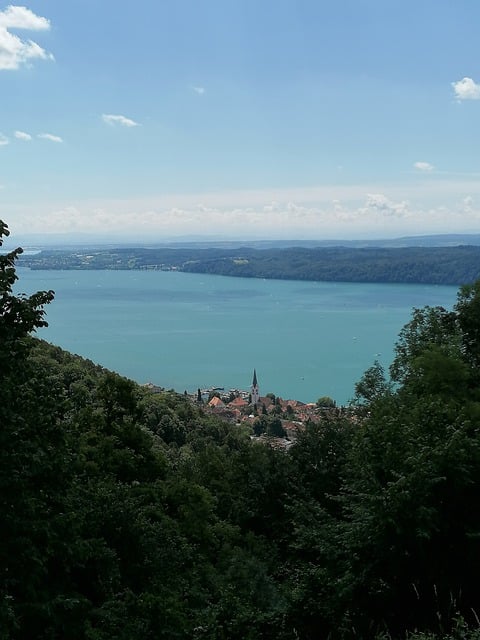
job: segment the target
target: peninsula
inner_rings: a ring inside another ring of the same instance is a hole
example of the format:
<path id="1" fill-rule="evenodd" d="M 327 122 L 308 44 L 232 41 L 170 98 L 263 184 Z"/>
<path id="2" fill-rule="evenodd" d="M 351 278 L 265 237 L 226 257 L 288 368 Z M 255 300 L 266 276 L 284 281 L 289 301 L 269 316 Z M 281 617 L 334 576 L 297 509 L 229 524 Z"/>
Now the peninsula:
<path id="1" fill-rule="evenodd" d="M 58 270 L 73 269 L 158 270 L 200 273 L 240 277 L 313 281 L 407 283 L 457 285 L 472 282 L 480 277 L 480 246 L 461 245 L 457 246 L 414 246 L 397 248 L 387 247 L 297 247 L 260 249 L 251 247 L 235 248 L 109 248 L 62 250 L 43 250 L 35 254 L 23 255 L 18 264 L 33 269 Z"/>

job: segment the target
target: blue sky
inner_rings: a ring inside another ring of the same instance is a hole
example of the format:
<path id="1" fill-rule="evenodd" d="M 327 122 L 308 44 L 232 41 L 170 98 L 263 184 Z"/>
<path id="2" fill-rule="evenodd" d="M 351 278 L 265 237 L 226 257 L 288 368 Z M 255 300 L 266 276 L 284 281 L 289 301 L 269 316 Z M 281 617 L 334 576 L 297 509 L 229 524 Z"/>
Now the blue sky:
<path id="1" fill-rule="evenodd" d="M 132 3 L 105 0 L 33 0 L 26 5 L 0 4 L 0 215 L 14 233 L 85 233 L 160 240 L 188 234 L 238 238 L 337 238 L 382 237 L 480 230 L 480 3 L 469 0 L 142 0 Z"/>

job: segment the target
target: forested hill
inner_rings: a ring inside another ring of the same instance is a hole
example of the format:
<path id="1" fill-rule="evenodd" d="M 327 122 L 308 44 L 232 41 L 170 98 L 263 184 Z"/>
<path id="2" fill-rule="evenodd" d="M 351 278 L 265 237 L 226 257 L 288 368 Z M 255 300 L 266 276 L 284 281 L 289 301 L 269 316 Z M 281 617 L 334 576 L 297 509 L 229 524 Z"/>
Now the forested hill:
<path id="1" fill-rule="evenodd" d="M 245 277 L 323 281 L 444 284 L 455 285 L 472 282 L 480 277 L 480 246 L 457 246 L 452 247 L 362 248 L 336 247 L 268 249 L 243 248 L 239 249 L 224 249 L 212 248 L 192 249 L 162 248 L 158 249 L 130 248 L 63 251 L 43 251 L 35 255 L 22 256 L 20 264 L 36 269 L 157 269 Z"/>
<path id="2" fill-rule="evenodd" d="M 453 311 L 439 307 L 414 310 L 411 322 L 401 331 L 389 376 L 375 363 L 356 385 L 356 396 L 350 412 L 327 412 L 318 422 L 307 424 L 287 451 L 253 441 L 247 426 L 225 424 L 185 397 L 172 392 L 153 393 L 120 376 L 31 337 L 31 332 L 45 324 L 45 306 L 54 302 L 52 291 L 15 295 L 18 250 L 0 257 L 0 640 L 360 640 L 456 640 L 480 640 L 478 584 L 480 568 L 480 281 L 461 288 Z M 7 229 L 0 220 L 0 242 Z"/>

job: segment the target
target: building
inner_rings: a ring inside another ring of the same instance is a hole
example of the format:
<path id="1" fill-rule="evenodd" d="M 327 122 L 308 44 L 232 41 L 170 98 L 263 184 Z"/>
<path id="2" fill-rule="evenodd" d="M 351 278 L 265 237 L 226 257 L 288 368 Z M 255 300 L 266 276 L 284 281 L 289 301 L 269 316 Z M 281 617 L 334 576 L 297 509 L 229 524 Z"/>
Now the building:
<path id="1" fill-rule="evenodd" d="M 251 389 L 251 401 L 253 405 L 257 405 L 259 400 L 260 395 L 259 392 L 259 388 L 257 379 L 256 370 L 254 369 L 253 379 Z"/>

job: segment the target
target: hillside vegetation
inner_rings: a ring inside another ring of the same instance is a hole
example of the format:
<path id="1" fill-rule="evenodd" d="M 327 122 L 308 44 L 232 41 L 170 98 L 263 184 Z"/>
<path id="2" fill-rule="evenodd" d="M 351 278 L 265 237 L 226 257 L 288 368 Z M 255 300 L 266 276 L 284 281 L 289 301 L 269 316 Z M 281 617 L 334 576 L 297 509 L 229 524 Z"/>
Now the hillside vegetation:
<path id="1" fill-rule="evenodd" d="M 480 282 L 461 288 L 454 311 L 436 308 L 417 309 L 399 337 L 390 376 L 376 363 L 357 384 L 354 418 L 327 416 L 319 425 L 308 425 L 288 452 L 253 442 L 242 428 L 223 424 L 176 392 L 151 393 L 131 381 L 30 336 L 45 321 L 44 308 L 53 298 L 53 292 L 40 292 L 29 297 L 12 293 L 19 250 L 0 256 L 0 640 L 139 640 L 152 639 L 267 640 L 378 638 L 456 638 L 479 639 L 480 502 Z M 9 231 L 0 222 L 0 237 Z"/>
<path id="2" fill-rule="evenodd" d="M 229 276 L 317 281 L 381 282 L 386 283 L 421 283 L 455 285 L 470 283 L 480 278 L 480 246 L 456 246 L 454 247 L 358 248 L 340 247 L 257 249 L 247 247 L 240 249 L 222 249 L 214 248 L 192 249 L 167 248 L 159 249 L 112 249 L 76 251 L 43 251 L 35 255 L 24 256 L 20 263 L 34 269 L 145 269 L 176 270 L 195 273 L 204 273 Z"/>

